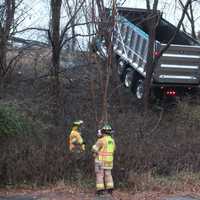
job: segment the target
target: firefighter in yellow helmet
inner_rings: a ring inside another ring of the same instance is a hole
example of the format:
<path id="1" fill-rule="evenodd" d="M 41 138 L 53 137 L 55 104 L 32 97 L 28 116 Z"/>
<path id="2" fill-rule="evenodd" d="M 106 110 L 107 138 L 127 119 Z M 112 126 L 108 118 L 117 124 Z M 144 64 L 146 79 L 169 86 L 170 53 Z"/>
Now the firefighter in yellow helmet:
<path id="1" fill-rule="evenodd" d="M 111 171 L 113 167 L 113 159 L 115 148 L 115 142 L 112 136 L 112 129 L 110 125 L 108 124 L 105 125 L 104 125 L 102 129 L 97 132 L 98 139 L 96 143 L 92 148 L 92 152 L 94 153 L 95 159 L 95 163 L 96 183 L 96 190 L 97 196 L 103 194 L 105 190 L 106 191 L 111 195 L 114 187 L 113 179 L 112 176 Z"/>
<path id="2" fill-rule="evenodd" d="M 85 143 L 84 143 L 80 129 L 83 122 L 82 120 L 78 120 L 78 121 L 73 122 L 72 129 L 69 136 L 68 140 L 69 148 L 70 154 L 69 152 L 68 163 L 68 170 L 69 179 L 75 181 L 81 181 L 82 177 L 81 162 L 82 164 L 84 156 L 83 152 L 85 151 Z"/>

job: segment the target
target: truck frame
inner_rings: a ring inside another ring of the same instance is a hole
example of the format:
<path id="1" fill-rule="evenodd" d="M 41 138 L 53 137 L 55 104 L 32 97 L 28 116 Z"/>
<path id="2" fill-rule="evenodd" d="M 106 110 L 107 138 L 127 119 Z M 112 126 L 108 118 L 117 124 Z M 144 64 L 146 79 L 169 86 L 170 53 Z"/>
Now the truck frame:
<path id="1" fill-rule="evenodd" d="M 126 88 L 130 88 L 134 93 L 138 99 L 143 99 L 144 93 L 144 80 L 146 76 L 145 67 L 147 60 L 148 47 L 149 37 L 147 33 L 147 10 L 143 9 L 121 8 L 117 8 L 118 14 L 116 17 L 116 22 L 114 27 L 112 40 L 113 50 L 116 56 L 116 61 L 119 75 L 121 80 Z M 160 57 L 153 73 L 151 85 L 151 93 L 160 98 L 164 95 L 171 96 L 179 96 L 198 88 L 200 81 L 200 43 L 182 31 L 179 31 L 172 43 L 165 53 Z M 154 54 L 155 56 L 161 49 L 165 47 L 167 43 L 171 38 L 176 29 L 177 28 L 160 16 L 160 20 L 156 30 L 156 38 Z M 104 40 L 98 41 L 97 48 L 101 53 L 106 54 L 106 49 L 102 41 Z"/>

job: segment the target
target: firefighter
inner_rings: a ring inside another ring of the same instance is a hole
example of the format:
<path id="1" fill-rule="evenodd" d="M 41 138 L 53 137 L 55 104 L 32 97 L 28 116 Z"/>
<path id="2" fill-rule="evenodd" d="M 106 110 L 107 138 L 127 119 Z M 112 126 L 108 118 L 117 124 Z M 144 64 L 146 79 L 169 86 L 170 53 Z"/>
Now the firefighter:
<path id="1" fill-rule="evenodd" d="M 68 173 L 70 180 L 75 181 L 81 181 L 82 177 L 81 163 L 83 162 L 84 157 L 83 153 L 85 150 L 85 143 L 84 143 L 80 129 L 83 123 L 82 119 L 77 121 L 73 122 L 72 129 L 68 139 L 69 147 L 69 151 L 70 151 L 68 159 L 68 163 L 69 167 L 67 171 L 68 171 Z"/>
<path id="2" fill-rule="evenodd" d="M 115 142 L 112 136 L 113 130 L 112 132 L 112 127 L 108 124 L 107 124 L 103 126 L 103 128 L 97 133 L 98 138 L 96 143 L 92 148 L 92 152 L 94 153 L 95 161 L 96 184 L 96 195 L 100 195 L 104 194 L 104 190 L 105 191 L 112 195 L 112 193 L 114 186 L 113 180 L 112 176 L 111 171 L 113 167 L 113 159 L 115 148 Z"/>
<path id="3" fill-rule="evenodd" d="M 80 128 L 80 127 L 83 123 L 83 121 L 81 120 L 80 120 L 73 122 L 72 129 L 72 130 L 69 137 L 69 148 L 70 152 L 75 152 L 79 153 L 85 151 L 85 144 L 81 135 Z"/>

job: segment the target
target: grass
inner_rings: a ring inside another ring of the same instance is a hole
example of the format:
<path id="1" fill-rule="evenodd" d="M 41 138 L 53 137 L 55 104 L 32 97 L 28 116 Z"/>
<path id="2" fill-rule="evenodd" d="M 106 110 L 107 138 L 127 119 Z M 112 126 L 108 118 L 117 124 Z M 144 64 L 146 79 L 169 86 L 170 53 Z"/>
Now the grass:
<path id="1" fill-rule="evenodd" d="M 148 172 L 138 175 L 135 174 L 135 177 L 131 177 L 134 181 L 128 183 L 126 180 L 122 183 L 117 183 L 117 187 L 122 189 L 129 190 L 130 190 L 135 193 L 137 192 L 156 191 L 167 191 L 168 193 L 172 193 L 176 191 L 196 190 L 200 191 L 200 173 L 195 173 L 187 171 L 183 171 L 181 172 L 175 173 L 174 175 L 170 176 L 162 176 L 154 175 L 150 172 Z"/>

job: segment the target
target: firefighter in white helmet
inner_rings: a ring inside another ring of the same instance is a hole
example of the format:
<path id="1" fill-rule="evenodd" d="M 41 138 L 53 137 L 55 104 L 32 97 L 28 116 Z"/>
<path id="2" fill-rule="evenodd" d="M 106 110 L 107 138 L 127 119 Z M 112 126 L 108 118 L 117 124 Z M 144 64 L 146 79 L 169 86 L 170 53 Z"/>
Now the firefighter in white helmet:
<path id="1" fill-rule="evenodd" d="M 82 134 L 80 130 L 81 126 L 82 126 L 83 122 L 82 120 L 76 120 L 78 121 L 74 121 L 72 125 L 72 129 L 68 138 L 69 150 L 70 154 L 69 152 L 68 163 L 68 175 L 71 180 L 80 182 L 82 178 L 82 173 L 83 175 L 81 164 L 83 161 L 85 148 L 85 144 L 83 138 L 82 139 Z"/>
<path id="2" fill-rule="evenodd" d="M 82 137 L 80 130 L 80 126 L 84 123 L 83 122 L 82 120 L 80 120 L 73 122 L 72 129 L 72 130 L 69 137 L 69 148 L 70 152 L 81 152 L 85 151 L 85 144 Z"/>
<path id="3" fill-rule="evenodd" d="M 97 196 L 103 194 L 105 190 L 106 191 L 111 194 L 113 190 L 114 186 L 113 180 L 112 176 L 111 171 L 113 167 L 113 159 L 115 148 L 115 142 L 112 136 L 112 128 L 109 124 L 105 124 L 102 129 L 98 131 L 97 135 L 98 137 L 96 144 L 92 146 L 92 152 L 94 153 L 95 159 L 95 163 L 96 183 L 96 190 Z"/>

